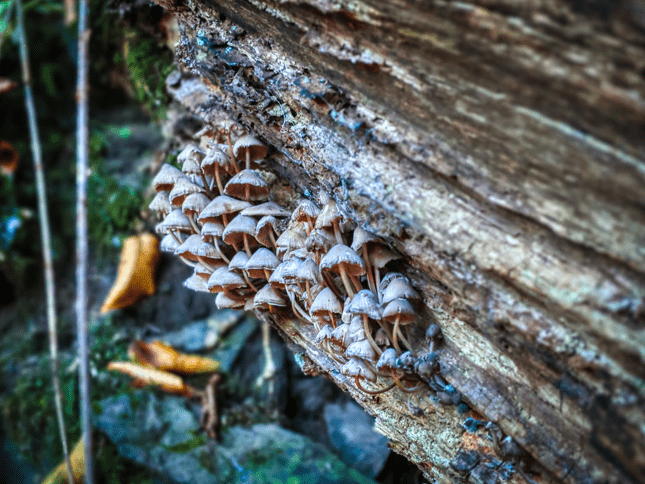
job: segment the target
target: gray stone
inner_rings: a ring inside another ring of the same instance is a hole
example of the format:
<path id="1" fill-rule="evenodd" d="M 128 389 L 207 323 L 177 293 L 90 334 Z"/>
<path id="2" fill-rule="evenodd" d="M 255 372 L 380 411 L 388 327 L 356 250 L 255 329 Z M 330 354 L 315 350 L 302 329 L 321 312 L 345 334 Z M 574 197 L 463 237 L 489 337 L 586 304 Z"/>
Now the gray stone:
<path id="1" fill-rule="evenodd" d="M 348 467 L 321 445 L 313 442 L 305 436 L 288 431 L 275 424 L 256 424 L 247 428 L 237 426 L 224 430 L 221 444 L 206 438 L 200 430 L 196 416 L 189 409 L 185 399 L 166 395 L 159 397 L 149 390 L 138 390 L 129 395 L 122 395 L 105 399 L 100 402 L 101 412 L 95 416 L 95 426 L 115 444 L 123 456 L 149 468 L 170 482 L 178 483 L 217 484 L 221 483 L 274 484 L 300 483 L 315 484 L 369 484 L 373 482 Z"/>
<path id="2" fill-rule="evenodd" d="M 239 311 L 229 310 L 217 310 L 210 316 L 204 320 L 197 321 L 183 326 L 182 329 L 166 334 L 162 339 L 165 343 L 181 351 L 192 352 L 196 352 L 209 350 L 216 346 L 224 335 L 237 323 L 244 317 L 244 313 Z"/>
<path id="3" fill-rule="evenodd" d="M 382 469 L 390 452 L 387 443 L 387 438 L 373 430 L 374 419 L 365 412 L 362 408 L 352 401 L 341 403 L 332 403 L 325 406 L 324 417 L 327 424 L 330 441 L 345 463 L 356 469 L 366 476 L 375 477 Z"/>

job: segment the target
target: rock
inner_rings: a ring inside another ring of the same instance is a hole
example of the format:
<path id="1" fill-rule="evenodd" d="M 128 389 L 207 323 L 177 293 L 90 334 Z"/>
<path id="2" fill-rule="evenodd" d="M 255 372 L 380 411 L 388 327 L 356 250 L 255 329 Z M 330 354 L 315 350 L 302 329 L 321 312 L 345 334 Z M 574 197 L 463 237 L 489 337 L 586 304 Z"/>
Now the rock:
<path id="1" fill-rule="evenodd" d="M 166 395 L 159 397 L 149 390 L 138 390 L 129 395 L 122 395 L 105 399 L 100 402 L 101 413 L 95 416 L 95 426 L 115 444 L 122 455 L 153 470 L 172 482 L 181 483 L 232 483 L 241 482 L 253 484 L 298 482 L 310 484 L 337 483 L 349 484 L 356 483 L 368 484 L 373 482 L 348 467 L 321 445 L 313 442 L 305 436 L 288 431 L 275 424 L 256 424 L 246 428 L 235 426 L 223 431 L 221 444 L 207 439 L 200 430 L 196 416 L 189 409 L 185 399 Z"/>
<path id="2" fill-rule="evenodd" d="M 231 310 L 218 310 L 204 320 L 197 321 L 186 325 L 180 330 L 167 334 L 162 338 L 163 342 L 181 351 L 190 352 L 196 352 L 209 350 L 216 346 L 224 335 L 237 323 L 245 316 L 243 312 Z"/>
<path id="3" fill-rule="evenodd" d="M 342 403 L 334 403 L 326 405 L 324 412 L 324 417 L 328 427 L 328 432 L 332 445 L 346 463 L 365 475 L 371 477 L 378 475 L 385 463 L 390 452 L 387 443 L 387 438 L 373 430 L 374 420 L 362 408 L 352 401 Z"/>

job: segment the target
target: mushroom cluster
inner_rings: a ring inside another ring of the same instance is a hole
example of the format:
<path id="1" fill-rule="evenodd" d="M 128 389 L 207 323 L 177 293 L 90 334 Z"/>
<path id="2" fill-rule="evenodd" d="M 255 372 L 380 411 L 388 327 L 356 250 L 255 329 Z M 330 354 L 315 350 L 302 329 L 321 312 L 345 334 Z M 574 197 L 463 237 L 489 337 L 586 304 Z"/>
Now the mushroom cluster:
<path id="1" fill-rule="evenodd" d="M 413 392 L 423 387 L 446 393 L 445 385 L 437 376 L 438 365 L 434 346 L 441 334 L 435 324 L 429 328 L 427 338 L 430 348 L 424 355 L 416 355 L 407 330 L 414 319 L 420 297 L 405 275 L 387 270 L 388 263 L 399 259 L 385 241 L 359 227 L 338 207 L 335 201 L 323 193 L 320 205 L 305 199 L 291 212 L 270 201 L 270 178 L 259 169 L 269 149 L 249 134 L 237 135 L 237 130 L 230 125 L 219 129 L 203 130 L 200 145 L 190 144 L 177 156 L 183 170 L 165 164 L 153 180 L 157 194 L 149 207 L 163 219 L 156 227 L 157 232 L 164 235 L 160 248 L 178 256 L 195 271 L 184 284 L 193 290 L 215 293 L 218 307 L 265 311 L 293 316 L 316 330 L 315 343 L 341 365 L 341 372 L 354 380 L 360 390 L 369 394 L 381 393 L 397 387 L 406 392 Z M 377 378 L 386 378 L 384 386 Z"/>

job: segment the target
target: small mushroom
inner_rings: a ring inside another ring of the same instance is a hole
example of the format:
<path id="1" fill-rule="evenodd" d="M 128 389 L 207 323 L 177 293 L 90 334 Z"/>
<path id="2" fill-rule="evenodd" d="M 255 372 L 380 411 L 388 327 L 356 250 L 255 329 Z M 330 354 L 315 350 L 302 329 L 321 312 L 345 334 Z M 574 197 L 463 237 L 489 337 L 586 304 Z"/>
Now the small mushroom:
<path id="1" fill-rule="evenodd" d="M 178 244 L 182 243 L 181 239 L 179 238 L 178 233 L 192 233 L 194 230 L 187 216 L 178 208 L 170 212 L 166 218 L 161 223 L 156 226 L 157 233 L 166 234 L 171 234 L 177 240 Z"/>
<path id="2" fill-rule="evenodd" d="M 310 314 L 319 318 L 326 317 L 334 330 L 337 326 L 337 321 L 336 314 L 340 315 L 343 308 L 339 300 L 330 288 L 325 287 L 317 296 L 311 305 L 310 310 Z"/>
<path id="3" fill-rule="evenodd" d="M 246 270 L 250 277 L 258 279 L 264 278 L 268 281 L 276 268 L 281 264 L 279 260 L 272 251 L 263 247 L 257 250 L 249 259 L 246 265 Z"/>
<path id="4" fill-rule="evenodd" d="M 319 229 L 324 228 L 333 228 L 336 238 L 337 244 L 344 244 L 341 231 L 340 224 L 341 220 L 344 218 L 337 205 L 333 199 L 329 199 L 328 201 L 317 217 L 315 227 Z"/>
<path id="5" fill-rule="evenodd" d="M 417 293 L 406 279 L 398 278 L 393 280 L 392 280 L 383 293 L 383 297 L 382 304 L 385 305 L 398 298 L 403 298 L 409 300 L 421 299 L 418 293 Z"/>
<path id="6" fill-rule="evenodd" d="M 201 193 L 194 193 L 187 196 L 181 206 L 182 210 L 188 217 L 196 233 L 200 233 L 201 229 L 195 224 L 195 217 L 210 203 L 210 199 L 207 196 L 200 192 Z"/>
<path id="7" fill-rule="evenodd" d="M 316 262 L 319 264 L 323 253 L 326 254 L 336 243 L 334 236 L 325 229 L 314 229 L 309 234 L 305 243 L 305 248 L 309 251 L 314 253 Z"/>
<path id="8" fill-rule="evenodd" d="M 312 286 L 321 282 L 320 274 L 318 266 L 311 258 L 306 258 L 299 263 L 296 272 L 296 280 L 300 283 L 304 283 L 307 296 L 307 298 L 310 302 L 314 300 L 311 293 L 311 288 Z"/>
<path id="9" fill-rule="evenodd" d="M 348 376 L 354 377 L 355 383 L 358 389 L 368 394 L 378 394 L 386 392 L 393 388 L 396 384 L 393 384 L 383 389 L 372 391 L 365 389 L 361 384 L 360 380 L 362 379 L 374 383 L 377 377 L 375 373 L 370 369 L 364 361 L 358 358 L 351 358 L 347 363 L 340 368 L 341 373 Z"/>
<path id="10" fill-rule="evenodd" d="M 393 323 L 393 337 L 392 341 L 397 352 L 402 353 L 398 341 L 399 337 L 408 349 L 413 350 L 408 340 L 402 335 L 400 328 L 401 325 L 407 325 L 414 321 L 415 317 L 415 312 L 411 304 L 406 299 L 398 298 L 393 300 L 388 304 L 383 312 L 383 320 Z"/>
<path id="11" fill-rule="evenodd" d="M 224 292 L 219 292 L 216 297 L 215 302 L 218 309 L 240 309 L 244 308 L 245 304 L 245 299 L 238 299 L 230 297 L 230 295 Z"/>
<path id="12" fill-rule="evenodd" d="M 159 191 L 153 199 L 149 205 L 149 209 L 155 212 L 162 218 L 168 214 L 169 214 L 172 209 L 172 206 L 168 197 L 168 192 L 164 191 Z"/>
<path id="13" fill-rule="evenodd" d="M 267 247 L 276 247 L 276 239 L 274 234 L 277 234 L 276 228 L 277 221 L 274 216 L 268 215 L 262 217 L 258 222 L 255 233 L 255 237 L 258 242 L 263 245 Z M 241 213 L 244 215 L 244 211 Z"/>
<path id="14" fill-rule="evenodd" d="M 307 222 L 307 227 L 306 232 L 308 237 L 315 224 L 316 219 L 321 211 L 316 205 L 315 203 L 309 200 L 303 200 L 293 212 L 291 218 L 292 221 L 299 222 Z"/>
<path id="15" fill-rule="evenodd" d="M 269 194 L 269 187 L 265 180 L 254 170 L 247 169 L 239 172 L 229 180 L 224 189 L 224 194 L 235 198 L 244 199 L 249 202 L 254 201 L 265 201 Z"/>
<path id="16" fill-rule="evenodd" d="M 237 215 L 226 227 L 223 233 L 223 237 L 224 242 L 234 247 L 236 247 L 238 243 L 243 243 L 245 250 L 250 259 L 252 254 L 251 249 L 251 244 L 255 245 L 257 243 L 254 236 L 257 222 L 252 218 L 241 215 Z"/>
<path id="17" fill-rule="evenodd" d="M 251 161 L 263 160 L 268 151 L 268 147 L 256 138 L 250 135 L 246 135 L 239 138 L 235 143 L 234 148 L 233 146 L 234 159 L 239 160 L 245 160 L 247 170 L 250 170 L 251 166 Z"/>
<path id="18" fill-rule="evenodd" d="M 322 259 L 320 263 L 320 268 L 321 272 L 333 272 L 338 273 L 342 276 L 343 283 L 348 295 L 353 296 L 355 292 L 349 279 L 350 275 L 352 278 L 357 290 L 362 289 L 357 281 L 356 276 L 360 276 L 365 274 L 365 266 L 363 261 L 358 254 L 346 245 L 338 244 L 331 249 Z M 327 286 L 333 289 L 328 282 Z"/>
<path id="19" fill-rule="evenodd" d="M 251 281 L 246 269 L 249 259 L 249 257 L 247 253 L 243 251 L 239 251 L 230 261 L 228 267 L 229 271 L 241 274 L 244 278 L 247 284 L 253 291 L 257 293 L 258 289 Z"/>
<path id="20" fill-rule="evenodd" d="M 376 365 L 376 370 L 388 374 L 394 379 L 397 386 L 403 391 L 407 393 L 413 393 L 423 388 L 424 388 L 423 384 L 411 388 L 404 385 L 397 373 L 396 356 L 396 351 L 392 348 L 387 348 L 381 355 Z"/>
<path id="21" fill-rule="evenodd" d="M 196 274 L 194 274 L 182 283 L 183 286 L 191 290 L 198 292 L 210 292 L 207 286 L 206 280 Z"/>
<path id="22" fill-rule="evenodd" d="M 371 330 L 369 326 L 368 318 L 376 321 L 380 323 L 382 319 L 383 311 L 376 298 L 376 297 L 370 290 L 364 289 L 354 296 L 347 308 L 347 312 L 352 315 L 358 315 L 362 317 L 364 330 L 368 341 L 374 350 L 376 354 L 380 355 L 382 351 L 375 342 L 371 334 Z M 385 329 L 381 324 L 381 328 Z"/>
<path id="23" fill-rule="evenodd" d="M 289 216 L 290 212 L 281 207 L 274 202 L 269 201 L 258 205 L 254 205 L 245 209 L 241 213 L 242 215 L 255 217 L 256 216 L 261 217 L 270 216 L 274 217 L 281 218 Z"/>
<path id="24" fill-rule="evenodd" d="M 163 237 L 160 243 L 160 250 L 163 252 L 174 253 L 175 249 L 181 245 L 181 244 L 173 234 L 169 233 Z M 180 238 L 180 241 L 183 242 L 183 239 Z"/>
<path id="25" fill-rule="evenodd" d="M 192 182 L 186 178 L 182 178 L 176 182 L 169 194 L 169 200 L 173 206 L 181 207 L 184 201 L 188 195 L 195 193 L 203 193 L 205 192 L 204 188 Z"/>
<path id="26" fill-rule="evenodd" d="M 176 182 L 182 179 L 186 179 L 186 177 L 180 170 L 173 166 L 168 164 L 164 164 L 153 180 L 153 185 L 156 191 L 163 191 L 170 192 L 173 188 Z"/>
<path id="27" fill-rule="evenodd" d="M 287 228 L 276 241 L 276 255 L 280 258 L 284 258 L 290 251 L 304 247 L 305 241 L 305 231 L 302 224 L 295 224 L 287 227 Z"/>
<path id="28" fill-rule="evenodd" d="M 268 284 L 258 291 L 254 297 L 253 303 L 254 309 L 268 310 L 271 312 L 275 312 L 277 308 L 283 308 L 287 306 L 287 302 Z"/>
<path id="29" fill-rule="evenodd" d="M 396 279 L 402 279 L 409 284 L 409 279 L 401 273 L 395 272 L 388 272 L 383 278 L 381 282 L 378 286 L 378 294 L 379 300 L 383 305 L 383 294 L 391 282 Z"/>
<path id="30" fill-rule="evenodd" d="M 236 199 L 225 195 L 221 195 L 216 197 L 203 209 L 198 218 L 198 221 L 202 224 L 206 222 L 221 222 L 225 226 L 229 224 L 229 219 L 239 212 L 252 205 L 249 202 Z"/>
<path id="31" fill-rule="evenodd" d="M 187 238 L 175 251 L 174 254 L 192 261 L 201 263 L 205 267 L 213 271 L 218 267 L 225 264 L 221 259 L 221 257 L 214 246 L 202 240 L 200 235 L 194 234 Z"/>
<path id="32" fill-rule="evenodd" d="M 432 352 L 434 351 L 435 342 L 441 339 L 442 335 L 440 327 L 436 323 L 432 323 L 426 331 L 425 336 L 425 342 L 429 344 L 429 351 Z"/>
<path id="33" fill-rule="evenodd" d="M 201 162 L 201 168 L 204 173 L 212 172 L 216 184 L 221 195 L 224 191 L 221 172 L 225 172 L 229 169 L 230 161 L 228 157 L 223 151 L 216 147 L 213 147 L 208 150 L 207 155 Z M 209 189 L 214 190 L 213 185 Z"/>

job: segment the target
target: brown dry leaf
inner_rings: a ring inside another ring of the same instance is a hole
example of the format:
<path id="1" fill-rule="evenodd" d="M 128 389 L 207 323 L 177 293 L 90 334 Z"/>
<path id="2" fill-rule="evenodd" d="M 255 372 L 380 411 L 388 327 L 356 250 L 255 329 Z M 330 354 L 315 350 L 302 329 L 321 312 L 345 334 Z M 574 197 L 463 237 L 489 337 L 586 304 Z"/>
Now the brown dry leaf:
<path id="1" fill-rule="evenodd" d="M 17 168 L 19 159 L 19 156 L 17 151 L 9 142 L 4 140 L 0 140 L 0 172 L 4 175 L 9 176 L 13 174 Z"/>
<path id="2" fill-rule="evenodd" d="M 149 365 L 161 370 L 169 371 L 186 374 L 202 373 L 213 372 L 219 369 L 219 362 L 210 358 L 195 355 L 183 354 L 158 340 L 151 343 L 147 343 L 140 341 L 133 341 L 128 349 L 128 354 L 135 362 L 145 365 Z"/>
<path id="3" fill-rule="evenodd" d="M 18 83 L 8 78 L 2 77 L 0 77 L 0 94 L 3 94 L 10 91 L 15 88 L 18 87 Z"/>
<path id="4" fill-rule="evenodd" d="M 101 313 L 105 313 L 113 309 L 124 308 L 137 302 L 144 297 L 155 293 L 155 275 L 160 256 L 158 239 L 153 234 L 140 234 L 142 235 L 128 237 L 123 244 L 116 280 L 101 308 Z"/>
<path id="5" fill-rule="evenodd" d="M 182 378 L 176 375 L 149 367 L 145 367 L 134 363 L 126 362 L 109 362 L 107 369 L 121 372 L 135 378 L 134 384 L 138 386 L 155 385 L 167 392 L 184 396 L 190 397 L 195 394 L 195 390 L 191 387 L 185 384 Z"/>
<path id="6" fill-rule="evenodd" d="M 84 446 L 82 437 L 75 446 L 70 455 L 70 460 L 74 482 L 78 483 L 82 482 L 85 473 L 84 450 Z M 67 474 L 64 460 L 43 480 L 42 484 L 67 484 Z"/>

